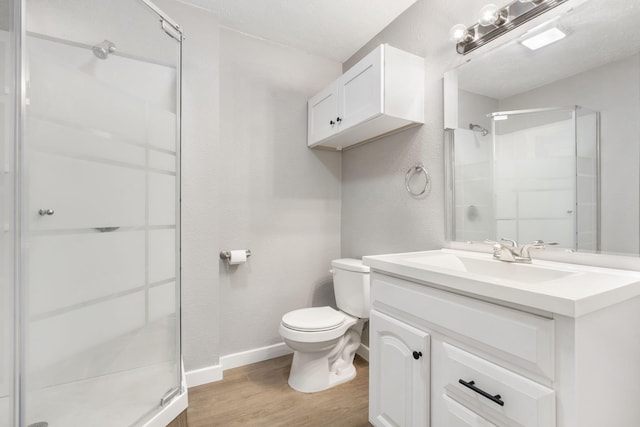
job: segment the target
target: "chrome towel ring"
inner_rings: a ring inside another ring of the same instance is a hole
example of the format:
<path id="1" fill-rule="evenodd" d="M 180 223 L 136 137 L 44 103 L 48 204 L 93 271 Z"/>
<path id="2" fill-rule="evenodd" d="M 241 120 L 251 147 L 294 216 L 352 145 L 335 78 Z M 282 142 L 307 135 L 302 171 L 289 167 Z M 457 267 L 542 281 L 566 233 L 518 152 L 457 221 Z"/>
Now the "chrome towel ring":
<path id="1" fill-rule="evenodd" d="M 429 192 L 431 188 L 431 180 L 430 176 L 428 172 L 421 162 L 416 165 L 411 167 L 407 172 L 405 176 L 405 187 L 409 194 L 414 197 L 418 197 L 423 195 Z M 423 173 L 425 175 L 425 179 L 424 188 L 420 191 L 415 191 L 411 189 L 410 183 L 415 174 Z"/>

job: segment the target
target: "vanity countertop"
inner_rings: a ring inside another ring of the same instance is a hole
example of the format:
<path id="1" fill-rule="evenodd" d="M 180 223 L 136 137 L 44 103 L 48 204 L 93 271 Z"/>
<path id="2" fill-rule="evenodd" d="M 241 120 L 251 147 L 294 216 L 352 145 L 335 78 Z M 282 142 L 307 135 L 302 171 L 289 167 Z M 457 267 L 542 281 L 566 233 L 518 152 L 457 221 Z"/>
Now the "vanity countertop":
<path id="1" fill-rule="evenodd" d="M 376 271 L 460 293 L 475 295 L 484 298 L 523 306 L 571 317 L 578 317 L 640 295 L 640 272 L 538 260 L 534 259 L 532 264 L 509 263 L 493 259 L 491 254 L 447 249 L 429 251 L 372 256 L 363 256 L 363 263 Z"/>

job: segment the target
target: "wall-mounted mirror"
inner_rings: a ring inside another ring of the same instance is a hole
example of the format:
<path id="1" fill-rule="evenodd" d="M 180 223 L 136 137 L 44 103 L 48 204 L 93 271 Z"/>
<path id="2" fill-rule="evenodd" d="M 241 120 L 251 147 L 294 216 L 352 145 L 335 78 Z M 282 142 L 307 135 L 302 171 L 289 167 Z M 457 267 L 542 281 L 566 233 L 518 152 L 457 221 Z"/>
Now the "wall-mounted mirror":
<path id="1" fill-rule="evenodd" d="M 500 46 L 479 54 L 445 75 L 445 125 L 448 129 L 446 141 L 449 186 L 447 195 L 449 238 L 454 241 L 478 241 L 508 237 L 524 243 L 538 239 L 558 242 L 561 247 L 581 251 L 638 255 L 640 249 L 640 33 L 636 28 L 640 18 L 640 2 L 625 0 L 575 0 L 570 9 L 544 14 L 535 26 Z M 559 30 L 565 35 L 562 39 L 536 50 L 529 49 L 521 42 L 550 29 Z"/>

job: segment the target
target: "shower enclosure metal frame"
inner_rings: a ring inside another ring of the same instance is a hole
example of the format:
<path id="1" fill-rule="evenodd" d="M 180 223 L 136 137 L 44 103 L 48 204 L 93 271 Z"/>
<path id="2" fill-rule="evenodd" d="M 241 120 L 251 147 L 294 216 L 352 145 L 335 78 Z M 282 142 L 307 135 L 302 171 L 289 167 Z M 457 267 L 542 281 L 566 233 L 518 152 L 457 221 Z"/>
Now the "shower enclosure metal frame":
<path id="1" fill-rule="evenodd" d="M 24 402 L 26 397 L 25 370 L 25 341 L 23 336 L 26 322 L 23 306 L 25 299 L 23 278 L 24 258 L 26 249 L 24 239 L 25 189 L 25 156 L 24 149 L 25 133 L 27 72 L 26 67 L 26 0 L 13 0 L 13 22 L 14 72 L 15 98 L 13 125 L 14 130 L 13 145 L 14 178 L 13 183 L 13 210 L 12 227 L 15 232 L 13 238 L 13 352 L 11 358 L 13 367 L 12 418 L 14 427 L 25 427 L 26 423 Z M 182 132 L 181 128 L 182 94 L 182 47 L 183 35 L 181 27 L 149 0 L 131 0 L 144 5 L 158 16 L 162 28 L 168 36 L 172 37 L 178 41 L 176 68 L 176 193 L 175 208 L 176 227 L 175 254 L 176 258 L 175 297 L 179 302 L 176 317 L 176 359 L 178 366 L 177 390 L 173 390 L 162 399 L 155 414 L 147 419 L 144 426 L 160 425 L 153 422 L 158 419 L 165 424 L 186 408 L 186 390 L 182 365 L 181 318 L 181 253 L 180 249 L 181 197 L 181 152 Z M 163 416 L 162 411 L 179 399 L 181 399 L 178 412 Z"/>

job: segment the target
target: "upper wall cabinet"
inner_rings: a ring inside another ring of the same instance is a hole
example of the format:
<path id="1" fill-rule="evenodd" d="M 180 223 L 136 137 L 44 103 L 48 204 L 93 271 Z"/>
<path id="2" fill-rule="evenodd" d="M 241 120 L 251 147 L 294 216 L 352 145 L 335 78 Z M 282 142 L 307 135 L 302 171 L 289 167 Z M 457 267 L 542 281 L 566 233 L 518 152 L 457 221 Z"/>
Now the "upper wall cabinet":
<path id="1" fill-rule="evenodd" d="M 308 101 L 308 146 L 340 150 L 404 128 L 424 122 L 424 59 L 385 44 L 379 46 L 329 86 Z"/>

